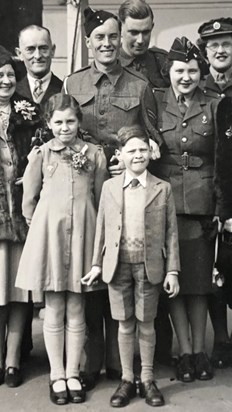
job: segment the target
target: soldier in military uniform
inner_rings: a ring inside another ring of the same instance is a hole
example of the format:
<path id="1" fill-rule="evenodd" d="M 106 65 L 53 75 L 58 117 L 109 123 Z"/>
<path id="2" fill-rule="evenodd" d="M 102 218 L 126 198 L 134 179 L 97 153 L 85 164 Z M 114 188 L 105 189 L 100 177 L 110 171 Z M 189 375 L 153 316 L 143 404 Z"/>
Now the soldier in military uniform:
<path id="1" fill-rule="evenodd" d="M 202 85 L 205 95 L 212 98 L 220 100 L 227 96 L 232 96 L 232 18 L 219 18 L 203 23 L 198 30 L 200 37 L 198 44 L 208 60 L 210 73 L 204 80 Z M 216 283 L 214 286 L 214 292 L 209 299 L 209 310 L 214 332 L 214 343 L 212 355 L 212 360 L 215 367 L 223 368 L 232 365 L 232 345 L 230 341 L 227 326 L 227 306 L 226 302 L 227 290 L 227 283 L 222 287 L 218 287 Z M 223 116 L 218 117 L 220 131 L 222 126 Z M 222 103 L 220 111 L 225 107 L 225 103 Z M 223 133 L 222 140 L 224 135 Z"/>
<path id="2" fill-rule="evenodd" d="M 171 87 L 167 89 L 156 89 L 155 94 L 158 112 L 158 128 L 164 141 L 161 151 L 161 156 L 156 165 L 156 175 L 171 183 L 176 207 L 179 237 L 181 271 L 179 276 L 180 288 L 180 293 L 170 304 L 170 312 L 180 348 L 180 355 L 177 367 L 177 378 L 184 382 L 190 382 L 196 379 L 205 380 L 213 378 L 213 371 L 206 353 L 204 344 L 207 315 L 207 295 L 212 292 L 212 274 L 214 259 L 215 238 L 217 233 L 217 227 L 214 221 L 215 208 L 213 178 L 214 173 L 215 121 L 215 111 L 214 102 L 202 92 L 199 86 L 203 62 L 198 49 L 187 39 L 183 37 L 175 40 L 168 55 L 170 62 L 169 68 Z M 188 339 L 190 329 L 192 340 Z"/>
<path id="3" fill-rule="evenodd" d="M 151 8 L 144 0 L 125 0 L 121 5 L 118 13 L 121 24 L 122 36 L 121 40 L 120 59 L 122 66 L 132 69 L 143 74 L 149 81 L 152 86 L 157 88 L 170 86 L 169 76 L 164 72 L 164 67 L 167 63 L 167 51 L 154 46 L 149 48 L 151 33 L 154 26 L 154 16 Z M 157 317 L 155 321 L 156 327 L 156 343 L 155 358 L 158 362 L 168 364 L 172 361 L 172 340 L 173 336 L 171 323 L 169 319 L 167 299 L 169 298 L 164 292 L 160 296 Z M 152 174 L 153 169 L 153 162 L 151 162 L 149 169 Z"/>
<path id="4" fill-rule="evenodd" d="M 154 18 L 152 10 L 146 2 L 142 0 L 126 0 L 121 5 L 119 9 L 119 17 L 122 28 L 122 44 L 120 52 L 120 60 L 123 67 L 131 68 L 136 71 L 140 72 L 148 79 L 152 86 L 157 87 L 169 87 L 169 78 L 163 73 L 163 67 L 166 61 L 167 53 L 165 50 L 154 46 L 149 49 L 151 34 L 154 24 Z"/>
<path id="5" fill-rule="evenodd" d="M 115 149 L 118 130 L 125 125 L 129 126 L 139 122 L 147 131 L 150 137 L 155 137 L 155 128 L 154 97 L 151 89 L 144 77 L 127 69 L 122 67 L 118 60 L 120 37 L 119 23 L 116 16 L 106 11 L 93 11 L 90 7 L 84 10 L 85 19 L 86 45 L 92 52 L 94 59 L 92 64 L 72 74 L 66 78 L 64 85 L 65 92 L 74 96 L 79 102 L 83 115 L 82 127 L 92 135 L 95 143 L 103 146 L 108 161 L 109 169 L 121 173 L 122 165 L 111 165 L 110 161 Z M 120 377 L 121 369 L 118 350 L 117 334 L 118 324 L 111 317 L 107 289 L 90 293 L 86 297 L 86 320 L 88 328 L 88 332 L 86 372 L 88 376 L 88 382 L 92 382 L 93 387 L 99 375 L 103 364 L 105 347 L 106 376 L 111 379 Z M 105 340 L 103 326 L 104 321 L 106 335 Z M 146 111 L 143 106 L 146 102 Z M 154 141 L 152 146 L 157 147 Z"/>
<path id="6" fill-rule="evenodd" d="M 222 18 L 211 20 L 202 24 L 198 30 L 200 37 L 197 42 L 198 45 L 203 52 L 209 63 L 209 74 L 202 83 L 200 87 L 203 87 L 204 93 L 211 97 L 220 99 L 226 96 L 232 96 L 232 18 Z"/>

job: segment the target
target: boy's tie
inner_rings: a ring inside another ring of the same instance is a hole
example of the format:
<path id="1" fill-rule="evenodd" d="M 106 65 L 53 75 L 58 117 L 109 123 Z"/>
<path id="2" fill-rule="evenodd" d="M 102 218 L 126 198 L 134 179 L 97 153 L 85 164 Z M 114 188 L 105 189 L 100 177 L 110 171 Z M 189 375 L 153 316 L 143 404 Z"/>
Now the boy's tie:
<path id="1" fill-rule="evenodd" d="M 138 186 L 139 182 L 140 181 L 136 178 L 135 178 L 131 180 L 131 187 L 135 187 Z"/>
<path id="2" fill-rule="evenodd" d="M 186 112 L 188 107 L 187 108 L 186 101 L 184 95 L 179 95 L 177 100 L 178 106 L 182 115 L 185 115 Z"/>
<path id="3" fill-rule="evenodd" d="M 35 82 L 35 87 L 33 93 L 33 94 L 36 99 L 38 99 L 43 92 L 42 85 L 42 80 L 40 79 L 36 79 Z"/>

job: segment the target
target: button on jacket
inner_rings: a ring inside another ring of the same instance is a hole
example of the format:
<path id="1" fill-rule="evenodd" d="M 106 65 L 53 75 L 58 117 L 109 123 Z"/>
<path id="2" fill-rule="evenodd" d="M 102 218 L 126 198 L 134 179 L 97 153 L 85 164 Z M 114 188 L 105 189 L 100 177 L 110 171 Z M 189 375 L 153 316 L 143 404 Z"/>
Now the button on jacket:
<path id="1" fill-rule="evenodd" d="M 155 163 L 155 171 L 160 177 L 170 182 L 172 187 L 176 206 L 177 214 L 208 215 L 213 215 L 215 211 L 214 188 L 213 182 L 214 170 L 214 158 L 215 136 L 216 131 L 215 124 L 215 101 L 210 102 L 199 88 L 197 88 L 189 107 L 184 117 L 180 112 L 175 95 L 171 87 L 166 90 L 156 90 L 155 95 L 157 100 L 158 114 L 158 128 L 164 141 L 161 151 L 161 159 Z"/>
<path id="2" fill-rule="evenodd" d="M 201 82 L 200 86 L 207 98 L 208 97 L 213 98 L 220 99 L 226 96 L 232 97 L 232 77 L 221 89 L 219 86 L 215 81 L 211 73 Z"/>

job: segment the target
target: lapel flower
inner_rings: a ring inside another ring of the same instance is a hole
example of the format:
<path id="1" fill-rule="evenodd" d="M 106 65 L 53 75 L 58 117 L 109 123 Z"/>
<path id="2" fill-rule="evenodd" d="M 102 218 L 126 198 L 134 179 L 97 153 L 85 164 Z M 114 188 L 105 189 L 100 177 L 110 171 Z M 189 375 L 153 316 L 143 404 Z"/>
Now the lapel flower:
<path id="1" fill-rule="evenodd" d="M 91 169 L 91 162 L 89 158 L 87 157 L 85 153 L 86 153 L 88 149 L 88 146 L 89 145 L 85 144 L 82 149 L 78 152 L 72 155 L 72 165 L 75 170 L 77 170 L 77 171 L 79 174 L 82 168 L 85 171 L 90 171 Z"/>
<path id="2" fill-rule="evenodd" d="M 31 105 L 31 103 L 25 100 L 20 100 L 22 101 L 14 101 L 14 108 L 16 113 L 20 113 L 23 116 L 24 120 L 32 120 L 33 116 L 37 115 L 36 114 L 35 107 Z"/>

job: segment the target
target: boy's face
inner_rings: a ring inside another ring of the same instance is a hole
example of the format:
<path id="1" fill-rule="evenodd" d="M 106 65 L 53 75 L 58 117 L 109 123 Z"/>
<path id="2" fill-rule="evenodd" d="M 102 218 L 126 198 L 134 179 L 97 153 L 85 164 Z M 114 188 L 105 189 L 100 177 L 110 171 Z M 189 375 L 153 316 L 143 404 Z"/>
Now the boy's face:
<path id="1" fill-rule="evenodd" d="M 134 137 L 129 139 L 125 145 L 120 149 L 120 153 L 119 158 L 124 161 L 125 166 L 129 173 L 133 176 L 138 176 L 144 172 L 148 165 L 150 160 L 151 155 L 151 151 L 149 145 L 145 142 L 138 138 Z"/>

